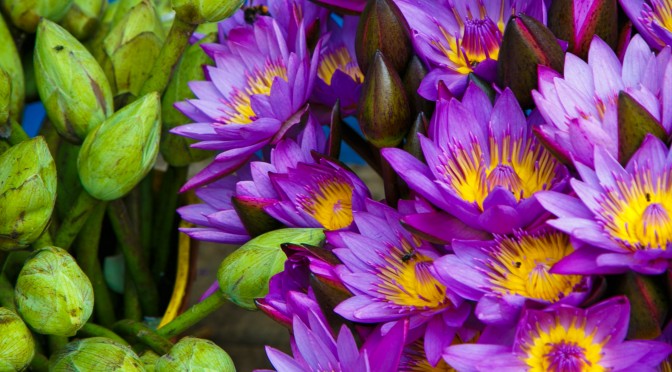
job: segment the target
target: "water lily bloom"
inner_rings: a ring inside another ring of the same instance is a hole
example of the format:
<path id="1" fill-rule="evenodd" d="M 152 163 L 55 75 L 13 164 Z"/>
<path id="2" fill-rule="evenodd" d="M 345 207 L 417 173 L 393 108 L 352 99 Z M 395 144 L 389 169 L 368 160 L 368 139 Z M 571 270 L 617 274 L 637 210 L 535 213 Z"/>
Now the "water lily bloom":
<path id="1" fill-rule="evenodd" d="M 438 1 L 416 0 L 395 0 L 407 20 L 412 31 L 416 52 L 423 59 L 430 70 L 429 74 L 424 78 L 418 92 L 423 98 L 436 101 L 439 81 L 443 81 L 453 95 L 462 95 L 467 85 L 467 75 L 472 72 L 489 81 L 495 81 L 496 65 L 505 25 L 512 14 L 522 12 L 545 23 L 546 9 L 543 1 L 521 0 L 488 1 L 478 0 Z"/>
<path id="2" fill-rule="evenodd" d="M 313 0 L 314 2 L 337 11 L 349 13 L 361 13 L 364 9 L 366 5 L 366 0 Z"/>
<path id="3" fill-rule="evenodd" d="M 435 213 L 405 216 L 403 221 L 419 230 L 450 242 L 452 233 L 459 234 L 469 228 L 494 233 L 504 234 L 536 223 L 543 211 L 533 195 L 543 190 L 563 191 L 568 175 L 567 169 L 542 146 L 531 133 L 531 128 L 513 94 L 508 88 L 497 99 L 493 107 L 486 95 L 476 85 L 470 85 L 461 102 L 440 98 L 429 128 L 429 138 L 419 135 L 423 152 L 428 165 L 422 163 L 411 155 L 399 149 L 383 149 L 382 154 L 411 189 L 443 211 Z"/>
<path id="4" fill-rule="evenodd" d="M 554 372 L 567 371 L 653 371 L 672 351 L 672 345 L 660 341 L 637 340 L 625 341 L 630 315 L 630 306 L 627 298 L 621 296 L 608 299 L 587 309 L 581 309 L 566 305 L 559 305 L 543 310 L 528 309 L 523 314 L 516 328 L 515 339 L 512 345 L 466 344 L 449 346 L 444 354 L 444 359 L 454 368 L 459 371 L 550 371 Z"/>
<path id="5" fill-rule="evenodd" d="M 192 147 L 220 151 L 213 161 L 184 185 L 183 191 L 211 182 L 234 171 L 241 166 L 257 151 L 269 144 L 277 144 L 300 119 L 306 109 L 306 102 L 313 87 L 317 71 L 318 53 L 311 57 L 307 48 L 303 24 L 298 25 L 298 33 L 294 44 L 290 44 L 275 20 L 269 17 L 259 17 L 252 26 L 233 27 L 220 45 L 203 47 L 214 58 L 215 66 L 206 66 L 207 81 L 190 82 L 190 86 L 197 98 L 177 103 L 176 107 L 196 122 L 175 128 L 171 132 L 200 141 Z"/>
<path id="6" fill-rule="evenodd" d="M 539 67 L 539 89 L 532 92 L 534 100 L 545 121 L 538 129 L 538 134 L 561 156 L 568 160 L 574 159 L 592 167 L 594 148 L 598 145 L 604 147 L 612 156 L 617 156 L 619 146 L 618 131 L 618 96 L 621 91 L 626 92 L 655 118 L 668 133 L 672 128 L 672 68 L 669 46 L 657 55 L 652 52 L 644 40 L 638 34 L 629 42 L 622 64 L 612 49 L 598 37 L 594 37 L 589 50 L 587 63 L 570 53 L 566 54 L 564 73 L 564 78 L 554 71 L 543 67 Z"/>
<path id="7" fill-rule="evenodd" d="M 559 218 L 548 222 L 552 226 L 571 235 L 576 239 L 587 244 L 556 264 L 552 272 L 568 274 L 621 273 L 632 270 L 645 274 L 659 274 L 667 270 L 672 254 L 672 154 L 662 142 L 649 134 L 624 169 L 609 152 L 600 147 L 595 150 L 595 171 L 577 161 L 576 166 L 583 180 L 571 179 L 571 185 L 577 197 L 553 192 L 541 193 L 538 198 L 542 205 Z"/>
<path id="8" fill-rule="evenodd" d="M 668 0 L 619 0 L 620 4 L 627 15 L 633 23 L 638 31 L 651 47 L 655 49 L 661 49 L 668 45 L 672 45 L 672 1 Z"/>
<path id="9" fill-rule="evenodd" d="M 434 266 L 438 278 L 447 286 L 463 297 L 478 302 L 475 312 L 477 318 L 487 324 L 503 325 L 513 323 L 517 320 L 523 307 L 526 303 L 543 307 L 555 303 L 579 306 L 589 293 L 590 287 L 590 278 L 579 275 L 551 274 L 550 270 L 554 264 L 574 251 L 568 235 L 555 231 L 544 230 L 534 233 L 519 231 L 513 236 L 498 236 L 493 241 L 452 241 L 452 248 L 455 254 L 449 254 L 435 261 Z"/>
<path id="10" fill-rule="evenodd" d="M 393 208 L 368 200 L 367 211 L 353 212 L 357 232 L 345 231 L 326 232 L 327 241 L 334 247 L 332 251 L 344 264 L 336 267 L 336 272 L 343 284 L 355 295 L 336 306 L 335 312 L 348 320 L 364 323 L 375 323 L 392 321 L 406 318 L 410 319 L 410 330 L 424 330 L 425 350 L 431 363 L 436 364 L 440 358 L 441 350 L 451 342 L 454 334 L 469 314 L 471 307 L 453 292 L 438 281 L 431 273 L 432 262 L 439 257 L 439 253 L 430 245 L 414 237 L 403 228 L 399 222 L 400 216 Z"/>

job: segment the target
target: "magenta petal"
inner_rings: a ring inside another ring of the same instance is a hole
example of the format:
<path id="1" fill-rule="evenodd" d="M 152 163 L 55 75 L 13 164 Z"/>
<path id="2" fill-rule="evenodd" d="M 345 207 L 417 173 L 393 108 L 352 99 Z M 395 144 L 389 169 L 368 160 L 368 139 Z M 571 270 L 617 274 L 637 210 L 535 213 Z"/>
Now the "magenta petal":
<path id="1" fill-rule="evenodd" d="M 668 356 L 672 351 L 672 345 L 654 341 L 635 341 L 627 341 L 621 344 L 615 345 L 609 348 L 605 348 L 603 356 L 599 364 L 608 369 L 626 370 L 628 367 L 645 358 L 646 362 L 652 366 L 656 366 Z"/>
<path id="2" fill-rule="evenodd" d="M 470 240 L 486 240 L 491 238 L 490 234 L 483 231 L 471 228 L 455 217 L 442 212 L 433 212 L 431 213 L 422 213 L 409 215 L 402 217 L 402 222 L 416 230 L 437 238 L 449 244 L 453 239 Z"/>
<path id="3" fill-rule="evenodd" d="M 521 310 L 525 301 L 525 299 L 519 296 L 508 296 L 505 299 L 502 295 L 496 294 L 487 294 L 479 300 L 475 310 L 475 314 L 477 318 L 486 324 L 498 326 L 514 324 L 518 318 Z"/>
<path id="4" fill-rule="evenodd" d="M 444 360 L 454 368 L 459 371 L 477 371 L 476 366 L 483 361 L 496 356 L 501 356 L 510 355 L 510 347 L 498 345 L 463 344 L 462 344 L 460 345 L 453 345 L 445 349 L 443 356 Z"/>
<path id="5" fill-rule="evenodd" d="M 289 356 L 282 352 L 267 345 L 266 352 L 268 357 L 271 363 L 278 371 L 289 372 L 302 372 L 306 369 Z"/>

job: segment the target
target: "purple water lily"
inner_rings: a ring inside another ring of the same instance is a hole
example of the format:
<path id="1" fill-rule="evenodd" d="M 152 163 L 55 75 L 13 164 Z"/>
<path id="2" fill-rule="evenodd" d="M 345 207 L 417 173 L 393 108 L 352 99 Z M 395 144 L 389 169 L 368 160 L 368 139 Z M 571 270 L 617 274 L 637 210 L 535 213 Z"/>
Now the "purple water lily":
<path id="1" fill-rule="evenodd" d="M 514 345 L 470 344 L 453 345 L 447 348 L 444 358 L 452 367 L 461 372 L 482 371 L 547 371 L 558 372 L 601 371 L 653 371 L 672 351 L 672 345 L 660 341 L 637 340 L 625 341 L 630 314 L 630 305 L 626 297 L 614 297 L 593 306 L 585 310 L 566 305 L 555 306 L 545 310 L 526 310 L 517 325 Z"/>
<path id="2" fill-rule="evenodd" d="M 642 36 L 652 48 L 661 49 L 668 45 L 672 45 L 672 1 L 668 0 L 619 0 L 621 6 Z"/>
<path id="3" fill-rule="evenodd" d="M 624 169 L 607 150 L 599 147 L 595 150 L 595 171 L 580 163 L 575 163 L 583 181 L 572 179 L 571 184 L 578 197 L 552 192 L 540 193 L 537 197 L 544 207 L 559 218 L 548 222 L 552 226 L 571 235 L 576 239 L 587 244 L 556 264 L 552 272 L 569 274 L 622 273 L 631 270 L 646 274 L 658 274 L 667 270 L 672 254 L 672 155 L 663 142 L 649 134 Z"/>
<path id="4" fill-rule="evenodd" d="M 350 13 L 361 13 L 364 9 L 366 5 L 366 0 L 311 0 L 314 2 L 321 5 L 339 12 Z"/>
<path id="5" fill-rule="evenodd" d="M 216 65 L 206 67 L 207 81 L 190 82 L 190 86 L 197 98 L 177 103 L 176 107 L 196 122 L 173 129 L 174 133 L 200 141 L 192 146 L 203 149 L 215 150 L 220 152 L 209 165 L 188 181 L 182 190 L 187 190 L 209 183 L 238 169 L 257 151 L 269 144 L 277 144 L 301 119 L 307 109 L 306 104 L 317 74 L 318 53 L 311 57 L 307 48 L 303 25 L 299 23 L 295 43 L 290 44 L 275 20 L 269 17 L 259 17 L 253 24 L 231 28 L 222 44 L 207 44 L 204 48 L 213 58 Z"/>
<path id="6" fill-rule="evenodd" d="M 455 238 L 472 239 L 479 237 L 475 230 L 504 234 L 534 224 L 544 211 L 534 197 L 535 193 L 545 190 L 563 190 L 568 176 L 566 168 L 543 147 L 531 133 L 531 128 L 512 92 L 507 89 L 497 99 L 493 107 L 486 95 L 476 85 L 470 85 L 462 101 L 444 99 L 440 97 L 429 130 L 429 138 L 419 135 L 427 166 L 405 151 L 391 148 L 382 150 L 382 154 L 410 188 L 444 212 L 404 216 L 404 222 L 416 229 L 448 242 Z"/>
<path id="7" fill-rule="evenodd" d="M 479 0 L 438 1 L 417 0 L 395 0 L 407 20 L 412 31 L 412 36 L 417 53 L 424 60 L 430 71 L 423 81 L 418 91 L 420 95 L 429 100 L 437 100 L 438 82 L 442 80 L 453 95 L 462 95 L 467 85 L 467 75 L 472 72 L 489 81 L 494 81 L 496 72 L 496 63 L 505 26 L 510 16 L 516 12 L 521 12 L 539 19 L 545 23 L 546 9 L 543 1 L 521 0 L 487 1 Z"/>
<path id="8" fill-rule="evenodd" d="M 546 306 L 553 303 L 558 303 L 579 306 L 589 293 L 591 278 L 575 275 L 550 274 L 550 270 L 554 264 L 574 251 L 568 235 L 555 231 L 542 231 L 532 233 L 520 231 L 513 236 L 498 236 L 492 241 L 453 241 L 452 248 L 455 254 L 447 255 L 435 261 L 434 266 L 437 276 L 444 284 L 466 299 L 479 301 L 474 313 L 477 318 L 487 324 L 504 325 L 516 322 L 524 305 Z"/>
<path id="9" fill-rule="evenodd" d="M 630 42 L 625 52 L 622 64 L 609 46 L 598 37 L 594 37 L 588 53 L 588 64 L 570 53 L 566 54 L 564 78 L 554 71 L 545 67 L 539 67 L 539 90 L 531 92 L 535 102 L 546 123 L 538 128 L 538 133 L 556 152 L 567 160 L 573 159 L 592 166 L 594 149 L 599 144 L 615 157 L 618 153 L 618 109 L 617 104 L 619 92 L 625 91 L 648 111 L 662 126 L 668 133 L 672 128 L 672 62 L 668 46 L 656 56 L 640 36 L 635 36 Z"/>

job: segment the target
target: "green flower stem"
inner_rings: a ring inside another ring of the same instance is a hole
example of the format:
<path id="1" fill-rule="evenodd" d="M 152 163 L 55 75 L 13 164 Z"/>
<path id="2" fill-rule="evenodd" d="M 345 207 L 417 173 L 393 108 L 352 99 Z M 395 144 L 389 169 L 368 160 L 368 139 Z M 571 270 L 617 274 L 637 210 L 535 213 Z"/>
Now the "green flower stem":
<path id="1" fill-rule="evenodd" d="M 5 274 L 0 274 L 0 306 L 4 307 L 16 312 L 14 301 L 14 289 L 12 284 L 9 280 Z"/>
<path id="2" fill-rule="evenodd" d="M 20 124 L 15 121 L 15 120 L 10 118 L 11 131 L 10 135 L 7 139 L 10 144 L 15 145 L 30 138 L 26 133 Z"/>
<path id="3" fill-rule="evenodd" d="M 98 322 L 105 326 L 110 326 L 116 322 L 116 318 L 114 312 L 114 307 L 110 293 L 103 276 L 98 254 L 98 250 L 104 215 L 107 203 L 103 202 L 97 205 L 81 231 L 75 243 L 75 251 L 78 263 L 81 268 L 91 281 L 94 291 L 94 296 L 95 312 Z"/>
<path id="4" fill-rule="evenodd" d="M 140 342 L 148 346 L 159 355 L 163 355 L 169 352 L 173 345 L 169 340 L 142 323 L 136 321 L 125 319 L 116 323 L 113 328 L 118 334 L 124 337 L 132 343 Z"/>
<path id="5" fill-rule="evenodd" d="M 53 354 L 65 346 L 68 342 L 68 337 L 60 336 L 49 335 L 47 338 L 48 342 L 48 346 L 50 354 Z"/>
<path id="6" fill-rule="evenodd" d="M 114 230 L 125 258 L 126 269 L 129 273 L 136 287 L 143 312 L 147 316 L 157 316 L 159 313 L 159 296 L 157 287 L 146 262 L 139 240 L 133 225 L 132 225 L 125 205 L 122 200 L 116 200 L 109 203 L 108 208 L 108 213 Z"/>
<path id="7" fill-rule="evenodd" d="M 104 337 L 109 338 L 115 341 L 124 345 L 129 345 L 127 341 L 116 333 L 106 327 L 88 322 L 79 330 L 76 336 L 79 337 Z"/>
<path id="8" fill-rule="evenodd" d="M 153 234 L 153 223 L 154 202 L 153 204 L 154 197 L 152 188 L 152 184 L 154 176 L 154 172 L 150 172 L 141 182 L 139 186 L 140 206 L 139 214 L 140 235 L 141 245 L 146 253 L 146 257 L 148 256 L 151 249 Z"/>
<path id="9" fill-rule="evenodd" d="M 1 251 L 0 252 L 0 276 L 4 271 L 5 262 L 7 261 L 7 260 L 9 256 L 9 252 Z"/>
<path id="10" fill-rule="evenodd" d="M 139 97 L 151 92 L 156 91 L 162 95 L 170 80 L 174 67 L 178 62 L 188 44 L 190 38 L 197 26 L 186 23 L 180 20 L 176 17 L 174 20 L 168 35 L 163 45 L 159 55 L 153 66 L 151 73 L 143 85 L 138 96 Z"/>
<path id="11" fill-rule="evenodd" d="M 62 222 L 58 230 L 54 239 L 54 244 L 58 247 L 68 250 L 74 241 L 76 237 L 95 208 L 100 202 L 100 201 L 94 198 L 83 189 L 65 218 Z"/>
<path id="12" fill-rule="evenodd" d="M 124 318 L 134 320 L 140 321 L 142 318 L 142 310 L 140 304 L 138 293 L 129 272 L 127 270 L 125 274 L 124 287 L 124 299 L 123 303 L 124 307 Z"/>
<path id="13" fill-rule="evenodd" d="M 159 199 L 161 202 L 157 207 L 156 219 L 154 229 L 155 234 L 153 252 L 153 274 L 157 281 L 160 281 L 164 276 L 171 252 L 171 248 L 170 244 L 173 240 L 175 228 L 176 214 L 180 187 L 186 182 L 188 170 L 188 166 L 182 167 L 177 167 L 169 166 L 164 176 L 159 193 Z"/>
<path id="14" fill-rule="evenodd" d="M 31 246 L 33 250 L 48 246 L 53 246 L 54 244 L 49 229 L 47 228 L 37 240 L 33 242 Z"/>
<path id="15" fill-rule="evenodd" d="M 217 291 L 204 300 L 194 305 L 188 309 L 182 314 L 177 317 L 157 330 L 157 333 L 166 337 L 173 337 L 179 335 L 193 325 L 197 323 L 219 308 L 227 302 L 227 300 L 221 291 Z"/>
<path id="16" fill-rule="evenodd" d="M 379 151 L 373 149 L 373 146 L 367 142 L 353 129 L 348 125 L 346 124 L 341 127 L 343 138 L 348 145 L 352 147 L 354 151 L 366 161 L 378 175 L 382 177 L 383 173 L 380 161 L 381 157 L 380 156 Z"/>
<path id="17" fill-rule="evenodd" d="M 48 372 L 49 370 L 49 361 L 47 357 L 40 353 L 36 353 L 30 363 L 30 369 L 31 371 L 42 372 Z"/>

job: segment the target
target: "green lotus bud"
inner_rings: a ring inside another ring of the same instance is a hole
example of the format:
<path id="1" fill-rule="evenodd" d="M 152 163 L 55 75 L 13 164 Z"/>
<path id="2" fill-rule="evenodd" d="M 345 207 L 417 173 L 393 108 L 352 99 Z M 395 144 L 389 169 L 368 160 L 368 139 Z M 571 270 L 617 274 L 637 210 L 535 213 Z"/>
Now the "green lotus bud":
<path id="1" fill-rule="evenodd" d="M 19 122 L 22 115 L 25 95 L 24 80 L 24 75 L 20 56 L 19 55 L 14 40 L 11 35 L 3 18 L 0 15 L 0 67 L 9 75 L 10 79 L 12 92 L 10 98 L 10 117 Z"/>
<path id="2" fill-rule="evenodd" d="M 173 346 L 169 353 L 163 356 L 156 362 L 155 368 L 155 372 L 193 371 L 235 372 L 235 367 L 231 358 L 224 350 L 211 341 L 192 337 L 185 337 Z"/>
<path id="3" fill-rule="evenodd" d="M 160 137 L 160 105 L 158 93 L 154 92 L 146 95 L 118 111 L 90 133 L 86 138 L 80 150 L 77 165 L 82 184 L 88 193 L 97 199 L 108 201 L 120 198 L 130 191 L 151 169 L 157 157 Z"/>
<path id="4" fill-rule="evenodd" d="M 158 354 L 151 350 L 146 350 L 140 354 L 140 358 L 143 364 L 145 369 L 147 372 L 151 372 L 155 371 L 155 365 L 158 360 L 159 360 L 160 356 Z"/>
<path id="5" fill-rule="evenodd" d="M 61 22 L 61 25 L 79 40 L 83 40 L 91 36 L 98 26 L 99 24 L 99 20 L 102 16 L 105 8 L 107 4 L 107 0 L 73 0 L 73 4 Z"/>
<path id="6" fill-rule="evenodd" d="M 408 133 L 404 144 L 403 149 L 421 161 L 425 162 L 424 154 L 422 150 L 418 134 L 422 134 L 426 136 L 427 132 L 428 124 L 424 113 L 420 112 L 417 117 Z"/>
<path id="7" fill-rule="evenodd" d="M 413 111 L 413 115 L 416 115 L 422 112 L 430 116 L 434 109 L 434 103 L 425 99 L 417 93 L 419 87 L 422 81 L 428 72 L 424 65 L 416 55 L 413 55 L 403 76 L 403 83 Z"/>
<path id="8" fill-rule="evenodd" d="M 56 167 L 47 145 L 42 136 L 19 143 L 0 155 L 0 207 L 0 251 L 4 251 L 27 248 L 30 244 L 40 236 L 47 226 L 54 208 L 56 188 Z"/>
<path id="9" fill-rule="evenodd" d="M 143 84 L 151 72 L 153 66 L 153 62 L 157 59 L 164 40 L 164 31 L 151 0 L 143 0 L 126 13 L 121 12 L 117 8 L 117 15 L 125 15 L 122 19 L 113 26 L 104 40 L 104 50 L 110 61 L 102 65 L 116 95 L 128 95 L 137 96 Z"/>
<path id="10" fill-rule="evenodd" d="M 130 10 L 142 2 L 144 0 L 120 0 L 112 3 L 116 5 L 116 10 L 111 20 L 111 25 L 116 25 L 121 22 L 124 17 L 130 12 Z"/>
<path id="11" fill-rule="evenodd" d="M 119 1 L 108 4 L 104 9 L 101 20 L 100 20 L 97 28 L 91 37 L 87 41 L 85 45 L 102 68 L 103 67 L 110 62 L 105 50 L 103 41 L 111 29 L 113 21 L 120 3 Z"/>
<path id="12" fill-rule="evenodd" d="M 9 121 L 10 108 L 11 94 L 11 79 L 9 75 L 0 66 L 0 137 L 6 138 L 10 134 L 5 131 L 10 130 L 8 121 Z"/>
<path id="13" fill-rule="evenodd" d="M 549 66 L 557 71 L 563 71 L 564 63 L 564 54 L 553 33 L 541 23 L 533 18 L 520 14 L 509 19 L 504 34 L 497 65 L 497 70 L 499 85 L 503 87 L 510 87 L 523 108 L 530 108 L 534 104 L 530 92 L 538 86 L 538 76 L 537 69 L 539 65 Z"/>
<path id="14" fill-rule="evenodd" d="M 252 197 L 234 195 L 231 200 L 235 210 L 248 233 L 251 237 L 255 237 L 267 232 L 281 228 L 284 225 L 264 211 L 264 207 L 268 206 L 276 202 L 271 199 L 263 199 Z"/>
<path id="15" fill-rule="evenodd" d="M 362 88 L 359 103 L 359 112 L 358 117 L 361 130 L 368 141 L 378 147 L 395 147 L 402 141 L 412 123 L 409 101 L 403 84 L 399 76 L 389 63 L 384 55 L 379 50 L 375 55 L 367 73 Z"/>
<path id="16" fill-rule="evenodd" d="M 36 46 L 34 59 L 36 79 L 39 94 L 51 121 L 58 132 L 66 139 L 74 143 L 81 143 L 91 129 L 95 128 L 113 112 L 113 98 L 111 89 L 103 71 L 89 51 L 64 29 L 56 24 L 45 19 L 41 21 L 37 31 Z"/>
<path id="17" fill-rule="evenodd" d="M 243 5 L 244 0 L 172 0 L 172 4 L 176 17 L 185 23 L 197 25 L 207 22 L 218 22 L 230 16 Z"/>
<path id="18" fill-rule="evenodd" d="M 62 336 L 74 336 L 79 329 L 83 326 L 92 314 L 94 299 L 92 285 L 89 279 L 77 264 L 73 257 L 63 249 L 51 246 L 47 246 L 35 251 L 25 263 L 18 276 L 15 288 L 15 299 L 17 310 L 32 329 L 43 334 Z"/>
<path id="19" fill-rule="evenodd" d="M 165 32 L 169 32 L 175 18 L 175 12 L 172 8 L 171 0 L 154 0 L 155 8 L 158 15 L 160 19 Z"/>
<path id="20" fill-rule="evenodd" d="M 655 339 L 661 335 L 661 330 L 664 325 L 668 315 L 669 307 L 667 300 L 665 287 L 660 277 L 643 275 L 632 272 L 614 278 L 613 285 L 609 287 L 616 289 L 617 293 L 626 295 L 630 303 L 631 310 L 630 315 L 630 320 L 627 339 Z"/>
<path id="21" fill-rule="evenodd" d="M 194 162 L 202 160 L 212 156 L 212 152 L 189 147 L 196 141 L 168 132 L 172 129 L 180 125 L 191 123 L 191 119 L 186 117 L 173 106 L 173 103 L 196 97 L 188 86 L 188 82 L 205 80 L 203 69 L 203 65 L 211 65 L 212 61 L 204 52 L 200 46 L 204 43 L 214 43 L 217 39 L 217 34 L 209 34 L 197 43 L 190 46 L 185 50 L 181 61 L 177 66 L 170 82 L 162 99 L 162 138 L 160 146 L 161 153 L 168 164 L 179 167 L 188 165 Z"/>
<path id="22" fill-rule="evenodd" d="M 628 93 L 621 91 L 618 96 L 618 129 L 619 141 L 618 139 L 619 161 L 625 165 L 639 148 L 647 134 L 651 134 L 659 138 L 664 141 L 667 141 L 667 133 L 658 120 L 654 117 Z"/>
<path id="23" fill-rule="evenodd" d="M 387 57 L 392 68 L 400 74 L 404 71 L 412 55 L 412 46 L 408 24 L 400 10 L 392 0 L 369 0 L 361 16 L 357 31 L 355 46 L 358 64 L 362 71 L 367 71 L 378 49 Z"/>
<path id="24" fill-rule="evenodd" d="M 618 0 L 594 0 L 590 1 L 584 0 L 554 0 L 550 5 L 548 17 L 548 28 L 560 39 L 568 42 L 567 51 L 586 59 L 591 41 L 594 36 L 598 36 L 613 48 L 618 44 Z"/>
<path id="25" fill-rule="evenodd" d="M 73 0 L 2 0 L 3 9 L 15 26 L 29 33 L 34 33 L 41 18 L 48 19 L 55 22 L 59 22 L 66 14 L 72 4 Z"/>
<path id="26" fill-rule="evenodd" d="M 31 332 L 20 317 L 12 311 L 4 307 L 0 307 L 0 346 L 0 371 L 21 371 L 26 368 L 33 358 L 35 351 L 35 344 Z"/>
<path id="27" fill-rule="evenodd" d="M 93 337 L 71 342 L 51 356 L 49 364 L 49 371 L 55 372 L 102 371 L 117 371 L 122 372 L 145 371 L 141 360 L 133 351 L 130 347 L 118 343 L 108 338 L 100 337 Z"/>

